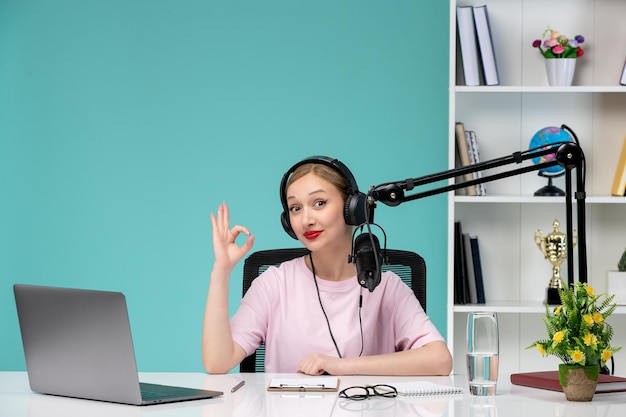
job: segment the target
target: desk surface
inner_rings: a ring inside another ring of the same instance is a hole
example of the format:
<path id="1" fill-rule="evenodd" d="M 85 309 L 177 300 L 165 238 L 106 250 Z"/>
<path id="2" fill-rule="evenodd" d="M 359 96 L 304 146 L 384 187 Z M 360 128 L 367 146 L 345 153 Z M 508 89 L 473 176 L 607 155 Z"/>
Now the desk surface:
<path id="1" fill-rule="evenodd" d="M 499 382 L 496 396 L 490 397 L 474 397 L 468 394 L 465 376 L 455 375 L 448 377 L 403 377 L 351 376 L 341 377 L 341 387 L 386 382 L 423 379 L 444 384 L 453 384 L 464 388 L 465 395 L 446 398 L 429 397 L 406 399 L 373 398 L 363 401 L 353 401 L 338 398 L 337 393 L 284 394 L 267 392 L 266 387 L 272 377 L 294 377 L 294 375 L 262 374 L 244 374 L 210 375 L 199 373 L 140 373 L 140 380 L 147 382 L 219 390 L 225 393 L 223 397 L 206 400 L 140 407 L 36 394 L 31 392 L 26 372 L 0 372 L 0 417 L 49 417 L 54 416 L 73 417 L 84 416 L 97 417 L 101 416 L 132 417 L 148 416 L 249 417 L 280 417 L 284 416 L 313 417 L 409 416 L 432 417 L 436 416 L 507 417 L 515 416 L 588 417 L 623 417 L 626 413 L 626 393 L 597 394 L 592 402 L 582 403 L 568 402 L 562 393 L 511 385 L 508 380 Z M 241 380 L 245 380 L 245 386 L 234 393 L 229 391 Z"/>

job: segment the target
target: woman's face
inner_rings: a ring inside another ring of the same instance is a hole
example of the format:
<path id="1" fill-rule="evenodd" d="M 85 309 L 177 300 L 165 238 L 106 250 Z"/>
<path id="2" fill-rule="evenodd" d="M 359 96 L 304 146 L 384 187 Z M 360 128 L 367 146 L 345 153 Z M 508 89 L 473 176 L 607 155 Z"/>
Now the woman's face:
<path id="1" fill-rule="evenodd" d="M 343 210 L 345 202 L 341 193 L 333 184 L 313 173 L 309 173 L 291 183 L 286 191 L 287 203 L 291 225 L 299 240 L 311 251 L 316 251 L 333 244 L 344 243 L 344 239 L 352 239 L 352 228 L 346 224 L 343 215 Z"/>

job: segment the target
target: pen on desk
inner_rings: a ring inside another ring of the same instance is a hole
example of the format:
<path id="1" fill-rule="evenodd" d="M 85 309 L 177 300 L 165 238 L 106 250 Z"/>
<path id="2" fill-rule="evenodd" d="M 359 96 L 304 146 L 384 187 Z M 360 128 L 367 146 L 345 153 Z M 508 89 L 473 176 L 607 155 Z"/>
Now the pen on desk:
<path id="1" fill-rule="evenodd" d="M 243 380 L 242 380 L 231 389 L 231 393 L 233 393 L 235 392 L 245 385 L 245 381 Z"/>

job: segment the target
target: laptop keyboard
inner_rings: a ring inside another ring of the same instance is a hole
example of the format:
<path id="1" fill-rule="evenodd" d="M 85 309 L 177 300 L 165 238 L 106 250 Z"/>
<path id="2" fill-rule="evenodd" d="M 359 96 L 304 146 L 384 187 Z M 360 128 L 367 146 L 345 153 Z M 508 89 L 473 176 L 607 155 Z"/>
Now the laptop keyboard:
<path id="1" fill-rule="evenodd" d="M 203 398 L 211 398 L 218 395 L 224 395 L 220 392 L 206 391 L 199 389 L 175 386 L 164 385 L 145 383 L 140 383 L 142 400 L 151 403 L 170 401 L 180 401 Z"/>
<path id="2" fill-rule="evenodd" d="M 170 392 L 147 391 L 146 391 L 141 391 L 141 395 L 143 399 L 148 400 L 158 399 L 163 398 L 169 398 L 175 396 L 175 394 Z"/>

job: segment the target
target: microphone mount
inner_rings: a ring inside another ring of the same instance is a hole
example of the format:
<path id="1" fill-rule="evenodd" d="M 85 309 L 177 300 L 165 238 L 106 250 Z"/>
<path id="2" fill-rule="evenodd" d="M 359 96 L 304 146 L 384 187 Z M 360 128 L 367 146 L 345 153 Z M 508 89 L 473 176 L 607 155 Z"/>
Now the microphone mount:
<path id="1" fill-rule="evenodd" d="M 575 198 L 577 205 L 577 217 L 578 239 L 577 245 L 578 255 L 579 282 L 587 282 L 586 228 L 585 219 L 585 161 L 584 154 L 576 136 L 566 125 L 560 126 L 571 132 L 575 142 L 557 142 L 541 147 L 517 152 L 498 158 L 462 167 L 414 178 L 380 184 L 370 188 L 367 195 L 371 205 L 378 201 L 390 207 L 395 207 L 405 202 L 419 199 L 463 188 L 539 170 L 553 166 L 560 165 L 565 169 L 566 191 L 565 199 L 566 211 L 566 232 L 569 237 L 573 236 L 573 209 L 572 202 Z M 507 170 L 466 181 L 450 183 L 444 186 L 410 194 L 407 193 L 428 184 L 461 176 L 470 173 L 482 172 L 491 169 L 508 165 L 520 164 L 529 159 L 537 158 L 553 154 L 555 158 L 549 161 Z M 571 237 L 567 242 L 568 287 L 574 282 L 573 243 Z M 572 192 L 572 172 L 576 169 L 576 192 Z"/>

